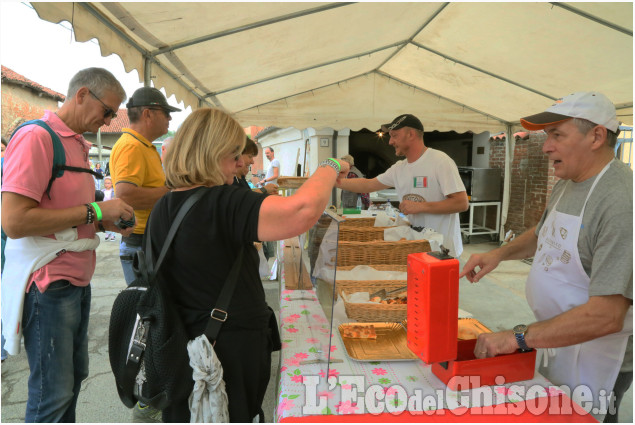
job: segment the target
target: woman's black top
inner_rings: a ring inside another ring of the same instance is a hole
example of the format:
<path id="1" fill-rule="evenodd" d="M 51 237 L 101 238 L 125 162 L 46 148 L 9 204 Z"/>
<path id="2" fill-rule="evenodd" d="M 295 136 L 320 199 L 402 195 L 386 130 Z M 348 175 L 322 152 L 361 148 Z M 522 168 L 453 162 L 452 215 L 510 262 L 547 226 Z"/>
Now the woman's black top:
<path id="1" fill-rule="evenodd" d="M 171 192 L 162 197 L 152 210 L 150 231 L 152 235 L 154 258 L 158 256 L 171 224 L 183 202 L 194 192 L 201 190 L 207 192 L 192 208 L 184 219 L 176 235 L 172 246 L 164 261 L 158 276 L 169 289 L 183 319 L 189 337 L 193 338 L 203 333 L 210 315 L 240 248 L 245 247 L 243 262 L 228 312 L 228 318 L 222 329 L 254 329 L 267 327 L 270 314 L 258 270 L 259 260 L 258 254 L 252 242 L 257 240 L 258 218 L 261 205 L 265 198 L 261 195 L 234 185 L 223 185 L 210 188 L 205 187 L 182 191 Z"/>

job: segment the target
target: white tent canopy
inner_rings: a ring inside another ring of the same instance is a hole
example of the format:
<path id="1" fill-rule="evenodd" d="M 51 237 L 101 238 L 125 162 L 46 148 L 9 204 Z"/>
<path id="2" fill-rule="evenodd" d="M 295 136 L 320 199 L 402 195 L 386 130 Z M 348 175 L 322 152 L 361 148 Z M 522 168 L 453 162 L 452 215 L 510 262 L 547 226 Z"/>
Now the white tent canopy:
<path id="1" fill-rule="evenodd" d="M 374 129 L 401 113 L 412 113 L 421 119 L 427 131 L 438 130 L 508 132 L 517 130 L 520 117 L 544 110 L 556 99 L 574 91 L 593 90 L 603 92 L 616 104 L 620 121 L 632 126 L 633 76 L 633 3 L 253 3 L 121 2 L 85 3 L 42 2 L 33 4 L 40 17 L 51 22 L 68 21 L 73 25 L 78 42 L 98 38 L 103 55 L 119 54 L 127 71 L 137 69 L 147 85 L 151 83 L 195 108 L 201 105 L 224 107 L 245 126 L 251 125 L 305 128 Z"/>

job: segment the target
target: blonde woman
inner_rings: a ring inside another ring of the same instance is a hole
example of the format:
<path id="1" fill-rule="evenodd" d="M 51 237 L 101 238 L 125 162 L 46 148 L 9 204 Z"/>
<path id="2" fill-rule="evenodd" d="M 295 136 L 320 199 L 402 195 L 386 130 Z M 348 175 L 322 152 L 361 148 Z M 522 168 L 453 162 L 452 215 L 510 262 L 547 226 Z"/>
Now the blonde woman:
<path id="1" fill-rule="evenodd" d="M 152 212 L 151 233 L 154 253 L 158 251 L 166 237 L 169 227 L 182 203 L 195 192 L 204 191 L 204 195 L 185 218 L 161 269 L 159 278 L 168 287 L 182 317 L 190 340 L 202 334 L 227 276 L 240 249 L 245 249 L 241 270 L 228 312 L 228 319 L 223 325 L 214 348 L 223 367 L 231 422 L 250 422 L 262 412 L 261 406 L 270 376 L 272 350 L 279 342 L 275 317 L 267 305 L 258 270 L 259 260 L 253 241 L 276 241 L 299 235 L 314 225 L 326 206 L 336 179 L 348 175 L 348 163 L 331 160 L 324 161 L 309 180 L 290 197 L 267 196 L 232 185 L 236 173 L 243 165 L 242 154 L 245 144 L 245 133 L 240 124 L 222 110 L 203 108 L 192 113 L 180 127 L 166 155 L 165 162 L 166 184 L 172 191 L 159 200 Z M 168 422 L 190 422 L 189 402 L 185 399 L 175 403 L 163 411 L 163 421 Z M 192 379 L 184 378 L 183 385 L 193 386 Z"/>

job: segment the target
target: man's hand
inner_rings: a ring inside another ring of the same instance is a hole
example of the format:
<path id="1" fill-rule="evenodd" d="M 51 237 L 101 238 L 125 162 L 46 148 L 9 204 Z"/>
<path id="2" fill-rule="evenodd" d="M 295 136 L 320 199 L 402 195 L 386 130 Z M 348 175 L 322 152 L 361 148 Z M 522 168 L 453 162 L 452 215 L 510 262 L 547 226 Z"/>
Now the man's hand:
<path id="1" fill-rule="evenodd" d="M 350 167 L 351 167 L 349 163 L 343 160 L 338 160 L 340 164 L 340 171 L 336 180 L 336 184 L 340 182 L 342 178 L 343 179 L 347 178 L 347 176 L 350 171 Z"/>
<path id="2" fill-rule="evenodd" d="M 488 357 L 493 357 L 502 354 L 506 354 L 513 353 L 519 349 L 514 333 L 510 330 L 491 333 L 485 333 L 478 335 L 477 343 L 474 350 L 474 354 L 476 358 L 480 359 Z"/>
<path id="3" fill-rule="evenodd" d="M 484 276 L 491 271 L 496 268 L 501 261 L 499 254 L 496 250 L 480 254 L 474 254 L 470 256 L 467 262 L 464 266 L 458 278 L 466 277 L 472 283 L 476 283 Z M 477 265 L 480 269 L 478 272 L 476 269 Z"/>
<path id="4" fill-rule="evenodd" d="M 264 188 L 267 192 L 268 195 L 278 194 L 279 187 L 277 184 L 273 183 L 269 183 L 265 185 Z"/>
<path id="5" fill-rule="evenodd" d="M 125 220 L 130 220 L 133 216 L 134 211 L 132 206 L 129 205 L 120 198 L 116 198 L 111 200 L 97 203 L 102 213 L 102 220 L 105 221 L 113 222 L 121 218 Z"/>
<path id="6" fill-rule="evenodd" d="M 127 236 L 126 237 L 131 235 L 133 231 L 135 226 L 134 225 L 125 229 L 122 229 L 114 225 L 114 222 L 110 221 L 103 221 L 102 219 L 102 224 L 105 230 L 114 232 L 119 233 L 123 236 Z M 135 221 L 135 225 L 136 225 L 136 219 Z M 96 229 L 96 231 L 100 231 L 98 230 Z"/>
<path id="7" fill-rule="evenodd" d="M 424 207 L 425 202 L 419 202 L 408 200 L 403 200 L 399 205 L 399 209 L 402 213 L 407 214 L 414 214 L 422 212 Z"/>

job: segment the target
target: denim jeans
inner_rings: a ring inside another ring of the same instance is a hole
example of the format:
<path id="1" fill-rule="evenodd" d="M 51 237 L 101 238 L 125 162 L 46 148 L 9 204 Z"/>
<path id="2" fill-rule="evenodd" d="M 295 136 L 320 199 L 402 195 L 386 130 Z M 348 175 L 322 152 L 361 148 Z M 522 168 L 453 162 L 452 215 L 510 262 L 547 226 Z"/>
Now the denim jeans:
<path id="1" fill-rule="evenodd" d="M 75 422 L 75 410 L 82 381 L 88 376 L 88 339 L 87 332 L 89 320 L 91 297 L 91 286 L 78 287 L 65 280 L 52 282 L 44 293 L 40 293 L 36 285 L 32 285 L 25 298 L 23 316 L 23 329 L 24 343 L 30 370 L 25 422 Z"/>
<path id="2" fill-rule="evenodd" d="M 141 250 L 143 246 L 129 245 L 122 240 L 120 244 L 120 259 L 124 275 L 125 280 L 127 285 L 130 285 L 134 281 L 136 277 L 133 270 L 133 261 L 134 253 Z"/>

